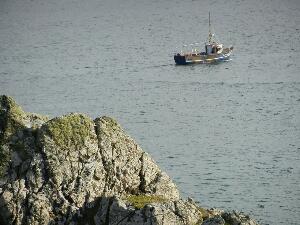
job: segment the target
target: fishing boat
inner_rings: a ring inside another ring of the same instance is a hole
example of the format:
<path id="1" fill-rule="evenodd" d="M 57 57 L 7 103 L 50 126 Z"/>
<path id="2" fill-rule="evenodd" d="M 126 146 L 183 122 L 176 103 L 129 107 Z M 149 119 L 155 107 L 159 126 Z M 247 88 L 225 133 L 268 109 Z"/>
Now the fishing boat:
<path id="1" fill-rule="evenodd" d="M 211 31 L 210 12 L 209 14 L 209 26 L 208 43 L 205 43 L 205 51 L 201 52 L 198 51 L 197 48 L 192 48 L 192 50 L 187 52 L 182 50 L 181 51 L 180 53 L 175 53 L 174 57 L 175 63 L 179 65 L 194 64 L 198 63 L 207 64 L 215 63 L 229 60 L 231 55 L 233 51 L 233 46 L 225 48 L 220 42 L 215 39 L 215 36 Z M 195 47 L 194 46 L 193 43 L 191 46 Z"/>

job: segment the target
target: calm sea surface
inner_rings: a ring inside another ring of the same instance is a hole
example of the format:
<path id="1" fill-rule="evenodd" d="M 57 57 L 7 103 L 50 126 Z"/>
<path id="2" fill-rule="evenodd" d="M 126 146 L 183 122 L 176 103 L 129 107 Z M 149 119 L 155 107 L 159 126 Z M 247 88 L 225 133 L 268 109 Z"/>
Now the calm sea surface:
<path id="1" fill-rule="evenodd" d="M 190 196 L 205 206 L 241 210 L 253 216 L 264 225 L 300 225 L 300 215 L 300 1 L 296 0 L 230 0 L 226 1 L 190 0 L 89 0 L 85 1 L 77 0 L 45 1 L 35 0 L 0 0 L 0 93 L 11 95 L 28 111 L 56 116 L 72 112 L 84 112 L 94 118 L 101 115 L 114 116 L 122 125 L 175 181 L 184 196 Z M 175 66 L 172 55 L 184 44 L 206 41 L 208 27 L 208 10 L 212 15 L 212 24 L 217 38 L 227 45 L 235 45 L 232 61 L 216 65 Z"/>

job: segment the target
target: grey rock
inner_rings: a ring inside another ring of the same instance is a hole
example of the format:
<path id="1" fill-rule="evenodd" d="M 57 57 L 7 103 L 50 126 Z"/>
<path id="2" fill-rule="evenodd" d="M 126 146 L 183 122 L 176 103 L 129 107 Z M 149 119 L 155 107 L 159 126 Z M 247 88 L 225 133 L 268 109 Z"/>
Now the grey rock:
<path id="1" fill-rule="evenodd" d="M 197 206 L 191 205 L 183 200 L 173 201 L 169 201 L 161 203 L 150 203 L 141 208 L 136 208 L 129 204 L 129 205 L 123 200 L 116 198 L 103 199 L 102 207 L 98 211 L 95 217 L 95 224 L 128 225 L 135 225 L 139 224 L 144 225 L 171 225 L 175 224 L 179 225 L 194 224 L 201 224 L 202 220 L 201 214 Z"/>
<path id="2" fill-rule="evenodd" d="M 93 121 L 86 115 L 75 113 L 51 119 L 35 114 L 25 112 L 9 97 L 0 95 L 0 225 L 10 225 L 15 224 L 33 225 L 37 224 L 46 225 L 56 224 L 93 225 L 107 224 L 112 225 L 116 224 L 131 225 L 145 224 L 158 225 L 189 225 L 202 224 L 203 218 L 209 217 L 209 212 L 195 204 L 191 199 L 185 201 L 180 198 L 179 191 L 168 175 L 161 170 L 150 156 L 140 148 L 138 144 L 128 135 L 114 119 L 107 117 L 99 117 Z M 244 221 L 244 217 L 224 214 L 225 221 Z"/>
<path id="3" fill-rule="evenodd" d="M 103 167 L 100 153 L 99 153 L 97 137 L 95 133 L 93 120 L 81 114 L 70 114 L 65 116 L 53 119 L 44 124 L 39 130 L 38 141 L 44 161 L 45 171 L 47 178 L 46 182 L 54 186 L 54 188 L 60 191 L 64 199 L 77 207 L 81 207 L 85 203 L 87 195 L 91 198 L 102 195 L 105 185 L 105 181 L 106 173 Z M 98 176 L 93 176 L 96 172 Z"/>
<path id="4" fill-rule="evenodd" d="M 179 192 L 175 185 L 168 176 L 163 172 L 159 168 L 147 153 L 143 151 L 133 139 L 127 135 L 116 121 L 108 117 L 102 117 L 95 120 L 96 129 L 98 140 L 99 149 L 101 154 L 105 171 L 110 175 L 106 177 L 106 186 L 104 192 L 108 195 L 121 195 L 145 193 L 164 196 L 166 198 L 175 200 L 179 199 Z"/>
<path id="5" fill-rule="evenodd" d="M 249 216 L 235 210 L 230 212 L 214 208 L 212 208 L 206 210 L 207 214 L 208 214 L 207 219 L 204 220 L 203 225 L 207 225 L 211 223 L 213 224 L 219 221 L 221 224 L 224 219 L 224 223 L 231 225 L 258 225 L 258 223 L 253 219 Z M 223 220 L 219 219 L 222 218 Z"/>
<path id="6" fill-rule="evenodd" d="M 231 212 L 226 212 L 222 213 L 222 217 L 226 220 L 225 221 L 231 225 L 258 225 L 258 223 L 247 215 L 244 215 L 244 214 L 237 211 L 233 211 Z"/>
<path id="7" fill-rule="evenodd" d="M 225 224 L 225 220 L 220 216 L 216 216 L 211 218 L 210 218 L 206 220 L 201 224 L 203 225 L 223 225 Z"/>

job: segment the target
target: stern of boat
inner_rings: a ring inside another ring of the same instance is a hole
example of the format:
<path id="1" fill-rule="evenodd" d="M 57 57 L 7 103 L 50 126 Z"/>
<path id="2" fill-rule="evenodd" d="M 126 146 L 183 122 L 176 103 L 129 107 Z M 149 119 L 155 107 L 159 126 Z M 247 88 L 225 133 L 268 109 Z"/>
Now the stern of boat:
<path id="1" fill-rule="evenodd" d="M 186 65 L 187 64 L 186 59 L 186 57 L 179 54 L 175 54 L 177 55 L 174 55 L 174 59 L 176 64 L 179 65 Z"/>

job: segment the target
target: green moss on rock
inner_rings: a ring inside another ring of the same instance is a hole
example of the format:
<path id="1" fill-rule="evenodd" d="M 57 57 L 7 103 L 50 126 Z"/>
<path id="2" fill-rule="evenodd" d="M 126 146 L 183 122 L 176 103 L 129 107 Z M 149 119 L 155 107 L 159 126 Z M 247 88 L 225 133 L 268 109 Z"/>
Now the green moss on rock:
<path id="1" fill-rule="evenodd" d="M 4 95 L 0 96 L 0 129 L 1 133 L 0 134 L 0 142 L 7 142 L 11 135 L 15 134 L 17 130 L 23 129 L 25 127 L 25 123 L 24 120 L 26 119 L 27 115 L 22 109 L 14 100 L 14 99 L 8 96 Z"/>
<path id="2" fill-rule="evenodd" d="M 22 130 L 26 127 L 25 122 L 27 115 L 22 109 L 14 100 L 14 99 L 10 97 L 5 95 L 1 95 L 0 98 L 0 177 L 3 176 L 9 164 L 11 158 L 11 154 L 10 145 L 12 138 L 17 132 Z M 17 146 L 18 149 L 21 146 Z"/>
<path id="3" fill-rule="evenodd" d="M 86 138 L 93 135 L 92 131 L 94 125 L 90 118 L 86 117 L 85 115 L 79 114 L 70 114 L 59 118 L 55 118 L 47 122 L 48 129 L 52 138 L 57 145 L 62 148 L 66 148 L 72 144 L 76 146 L 80 145 L 84 145 Z"/>
<path id="4" fill-rule="evenodd" d="M 144 207 L 145 205 L 153 203 L 162 203 L 167 201 L 166 199 L 161 196 L 155 195 L 129 195 L 125 200 L 129 202 L 131 204 L 136 208 L 140 209 Z"/>

